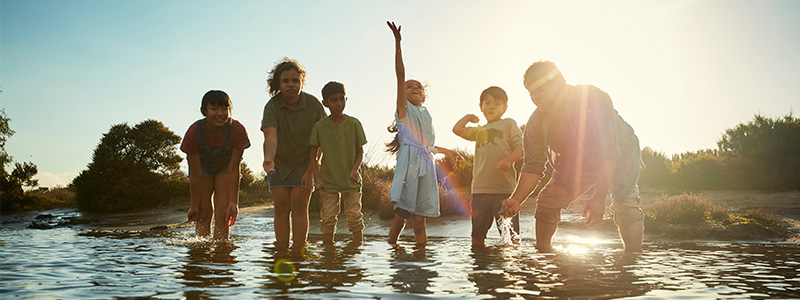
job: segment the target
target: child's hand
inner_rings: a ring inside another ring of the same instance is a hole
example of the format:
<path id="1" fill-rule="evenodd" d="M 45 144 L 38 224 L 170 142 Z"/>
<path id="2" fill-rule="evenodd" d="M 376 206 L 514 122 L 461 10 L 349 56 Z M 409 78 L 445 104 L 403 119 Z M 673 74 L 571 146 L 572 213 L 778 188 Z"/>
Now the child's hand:
<path id="1" fill-rule="evenodd" d="M 234 225 L 239 212 L 238 205 L 233 204 L 229 204 L 227 208 L 227 224 L 229 227 Z"/>
<path id="2" fill-rule="evenodd" d="M 315 189 L 319 190 L 324 189 L 324 183 L 323 181 L 319 179 L 315 179 L 314 184 Z"/>
<path id="3" fill-rule="evenodd" d="M 265 158 L 262 165 L 265 172 L 270 175 L 274 173 L 275 171 L 275 165 L 274 160 L 266 160 Z"/>
<path id="4" fill-rule="evenodd" d="M 187 217 L 188 221 L 186 221 L 190 223 L 197 220 L 199 213 L 199 209 L 195 208 L 190 208 L 188 212 L 187 213 Z"/>
<path id="5" fill-rule="evenodd" d="M 588 226 L 593 226 L 602 221 L 605 210 L 605 198 L 594 197 L 586 203 L 583 215 L 586 219 L 585 224 Z"/>
<path id="6" fill-rule="evenodd" d="M 472 114 L 468 114 L 463 117 L 463 118 L 467 120 L 468 122 L 473 123 L 477 123 L 481 120 L 480 119 L 477 115 Z"/>
<path id="7" fill-rule="evenodd" d="M 359 183 L 361 180 L 360 175 L 357 170 L 355 171 L 351 171 L 350 175 L 350 179 L 354 182 Z"/>
<path id="8" fill-rule="evenodd" d="M 401 41 L 401 33 L 400 35 L 401 26 L 396 26 L 394 22 L 387 21 L 387 24 L 392 31 L 394 35 L 396 43 Z"/>
<path id="9" fill-rule="evenodd" d="M 500 160 L 497 165 L 497 169 L 498 169 L 502 171 L 508 171 L 512 164 L 512 162 L 508 162 L 507 160 L 503 159 L 504 160 Z"/>
<path id="10" fill-rule="evenodd" d="M 502 207 L 499 213 L 501 215 L 505 217 L 512 217 L 518 213 L 519 212 L 521 208 L 521 204 L 518 202 L 509 198 L 502 201 Z"/>
<path id="11" fill-rule="evenodd" d="M 305 172 L 301 179 L 301 191 L 308 194 L 312 193 L 314 188 L 314 177 L 313 173 L 314 172 L 309 171 Z"/>

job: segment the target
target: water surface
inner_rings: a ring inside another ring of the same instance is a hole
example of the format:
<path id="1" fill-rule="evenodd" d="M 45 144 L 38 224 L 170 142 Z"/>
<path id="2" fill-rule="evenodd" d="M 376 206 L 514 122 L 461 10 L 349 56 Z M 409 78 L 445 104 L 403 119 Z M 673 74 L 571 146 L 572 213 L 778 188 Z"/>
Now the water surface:
<path id="1" fill-rule="evenodd" d="M 413 246 L 413 237 L 405 236 L 397 246 L 388 245 L 383 236 L 366 236 L 364 245 L 350 245 L 345 234 L 332 248 L 313 245 L 301 253 L 278 251 L 273 247 L 274 236 L 270 218 L 266 216 L 244 216 L 236 224 L 231 242 L 217 242 L 195 238 L 190 227 L 153 231 L 107 231 L 83 227 L 37 230 L 4 225 L 0 230 L 0 294 L 4 298 L 30 298 L 85 299 L 89 298 L 230 299 L 278 298 L 287 299 L 406 299 L 410 298 L 457 299 L 604 298 L 800 298 L 800 248 L 797 244 L 763 243 L 646 243 L 644 254 L 633 256 L 622 253 L 618 240 L 578 238 L 556 242 L 556 253 L 539 253 L 532 246 L 533 241 L 523 233 L 522 244 L 517 246 L 494 245 L 500 241 L 489 239 L 487 248 L 473 248 L 468 237 L 432 237 L 428 246 L 423 248 Z M 310 240 L 320 240 L 322 236 L 311 234 Z"/>

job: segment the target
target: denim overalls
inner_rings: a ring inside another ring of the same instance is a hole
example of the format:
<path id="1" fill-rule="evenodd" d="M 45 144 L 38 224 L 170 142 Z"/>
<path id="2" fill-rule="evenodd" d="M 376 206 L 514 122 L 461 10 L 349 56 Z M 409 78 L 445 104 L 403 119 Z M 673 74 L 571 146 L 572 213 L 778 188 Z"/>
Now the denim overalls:
<path id="1" fill-rule="evenodd" d="M 232 154 L 231 140 L 232 134 L 232 122 L 228 122 L 226 125 L 226 137 L 224 146 L 212 149 L 207 147 L 205 144 L 203 125 L 203 119 L 196 121 L 199 132 L 199 153 L 202 172 L 202 176 L 217 176 L 215 175 L 226 173 Z"/>

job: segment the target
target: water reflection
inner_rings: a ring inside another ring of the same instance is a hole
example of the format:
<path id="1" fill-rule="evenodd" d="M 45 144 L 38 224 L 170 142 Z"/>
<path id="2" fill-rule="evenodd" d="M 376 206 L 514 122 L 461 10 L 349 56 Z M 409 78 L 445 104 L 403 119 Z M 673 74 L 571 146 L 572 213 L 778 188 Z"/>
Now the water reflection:
<path id="1" fill-rule="evenodd" d="M 236 256 L 232 255 L 233 251 L 240 248 L 233 243 L 226 241 L 211 241 L 206 243 L 191 245 L 189 246 L 184 267 L 180 271 L 183 275 L 179 277 L 186 288 L 184 294 L 187 299 L 193 299 L 208 298 L 212 295 L 207 291 L 210 289 L 219 289 L 244 285 L 235 281 L 234 267 L 237 263 Z"/>
<path id="2" fill-rule="evenodd" d="M 431 288 L 431 280 L 440 274 L 430 268 L 439 264 L 435 260 L 431 259 L 435 255 L 435 251 L 425 246 L 419 245 L 415 245 L 411 248 L 411 252 L 402 245 L 392 245 L 393 250 L 389 264 L 394 273 L 391 275 L 392 281 L 392 287 L 398 292 L 405 294 L 411 293 L 416 294 L 432 294 Z"/>
<path id="3" fill-rule="evenodd" d="M 629 255 L 620 250 L 618 244 L 575 240 L 557 245 L 552 253 L 539 253 L 528 239 L 515 246 L 492 245 L 478 248 L 472 247 L 469 238 L 431 238 L 427 247 L 415 247 L 412 237 L 395 246 L 388 245 L 382 236 L 367 236 L 362 246 L 338 242 L 331 247 L 308 248 L 304 251 L 283 251 L 263 242 L 274 240 L 269 230 L 266 234 L 255 218 L 241 220 L 243 226 L 237 229 L 235 239 L 229 242 L 216 242 L 194 238 L 190 228 L 158 233 L 150 232 L 84 231 L 66 228 L 54 230 L 10 229 L 0 228 L 0 296 L 34 299 L 44 298 L 65 299 L 103 298 L 216 299 L 321 299 L 357 298 L 361 299 L 448 298 L 486 299 L 625 298 L 656 299 L 673 298 L 800 298 L 800 246 L 795 244 L 699 243 L 648 243 L 641 255 Z M 292 268 L 274 270 L 282 259 Z M 322 237 L 310 235 L 312 241 Z"/>

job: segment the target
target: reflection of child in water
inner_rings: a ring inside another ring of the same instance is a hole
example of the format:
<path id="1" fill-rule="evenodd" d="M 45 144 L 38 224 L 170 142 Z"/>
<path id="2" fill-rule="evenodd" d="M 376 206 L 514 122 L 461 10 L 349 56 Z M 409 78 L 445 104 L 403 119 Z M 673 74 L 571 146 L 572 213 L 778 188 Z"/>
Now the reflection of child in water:
<path id="1" fill-rule="evenodd" d="M 495 86 L 486 89 L 481 93 L 479 102 L 480 108 L 487 122 L 484 126 L 466 127 L 466 123 L 479 123 L 479 118 L 473 114 L 468 114 L 459 120 L 453 127 L 453 133 L 465 139 L 476 142 L 473 170 L 472 193 L 471 207 L 472 211 L 472 245 L 484 245 L 484 239 L 494 219 L 500 231 L 502 218 L 499 213 L 504 199 L 508 198 L 515 188 L 516 180 L 516 171 L 513 166 L 514 162 L 523 157 L 522 140 L 521 132 L 513 119 L 501 119 L 507 108 L 508 97 L 504 90 Z M 515 214 L 512 220 L 512 225 L 515 232 L 519 234 L 519 214 Z"/>
<path id="2" fill-rule="evenodd" d="M 196 221 L 196 235 L 207 236 L 211 234 L 211 220 L 214 219 L 214 239 L 227 239 L 229 235 L 229 227 L 233 225 L 238 214 L 239 168 L 244 149 L 248 148 L 250 144 L 246 131 L 243 125 L 230 117 L 231 109 L 231 102 L 229 97 L 224 91 L 213 90 L 208 92 L 203 96 L 200 111 L 206 117 L 197 121 L 190 126 L 185 135 L 180 148 L 187 156 L 189 165 L 190 197 L 190 208 L 187 215 L 189 221 Z"/>
<path id="3" fill-rule="evenodd" d="M 432 152 L 442 152 L 452 159 L 457 156 L 454 152 L 444 148 L 434 146 L 434 133 L 432 125 L 432 119 L 427 109 L 422 105 L 426 99 L 425 91 L 422 84 L 416 80 L 405 80 L 405 71 L 402 58 L 400 27 L 391 22 L 387 22 L 395 37 L 395 64 L 397 80 L 396 117 L 395 121 L 398 132 L 394 140 L 389 146 L 389 151 L 397 154 L 397 161 L 391 191 L 391 200 L 396 212 L 395 218 L 389 233 L 389 244 L 395 244 L 406 223 L 406 219 L 411 218 L 417 244 L 427 244 L 425 217 L 439 217 L 439 205 L 438 188 Z"/>

